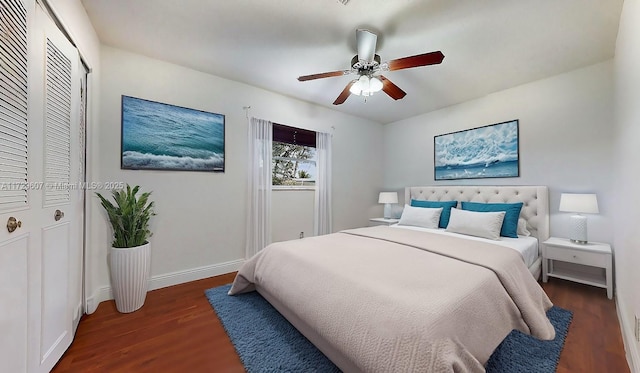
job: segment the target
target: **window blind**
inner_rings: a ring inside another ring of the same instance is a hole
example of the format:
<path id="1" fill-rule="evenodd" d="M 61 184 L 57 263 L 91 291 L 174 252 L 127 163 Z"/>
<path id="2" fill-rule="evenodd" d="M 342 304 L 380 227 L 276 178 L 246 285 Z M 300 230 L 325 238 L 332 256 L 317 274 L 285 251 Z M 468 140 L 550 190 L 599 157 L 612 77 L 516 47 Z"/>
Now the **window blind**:
<path id="1" fill-rule="evenodd" d="M 273 141 L 285 143 L 310 147 L 316 147 L 316 132 L 314 131 L 302 129 L 275 123 L 273 123 Z"/>

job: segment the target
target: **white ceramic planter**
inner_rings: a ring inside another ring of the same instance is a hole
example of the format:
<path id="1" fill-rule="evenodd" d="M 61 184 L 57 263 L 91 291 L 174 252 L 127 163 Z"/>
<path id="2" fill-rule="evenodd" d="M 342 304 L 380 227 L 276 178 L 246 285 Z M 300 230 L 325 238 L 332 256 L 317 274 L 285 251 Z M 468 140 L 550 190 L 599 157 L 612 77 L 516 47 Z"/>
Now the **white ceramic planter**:
<path id="1" fill-rule="evenodd" d="M 118 312 L 127 313 L 133 312 L 141 308 L 144 303 L 147 294 L 150 269 L 150 242 L 144 245 L 131 248 L 110 248 L 110 269 L 112 289 L 116 305 Z"/>

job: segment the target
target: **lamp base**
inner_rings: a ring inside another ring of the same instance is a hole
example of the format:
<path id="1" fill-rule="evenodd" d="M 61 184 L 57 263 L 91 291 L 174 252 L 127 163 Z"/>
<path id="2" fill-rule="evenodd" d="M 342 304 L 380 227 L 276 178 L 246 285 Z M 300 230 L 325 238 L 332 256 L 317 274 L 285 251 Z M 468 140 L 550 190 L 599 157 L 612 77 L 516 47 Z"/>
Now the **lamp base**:
<path id="1" fill-rule="evenodd" d="M 392 214 L 391 209 L 391 204 L 389 203 L 385 203 L 384 207 L 384 211 L 383 216 L 385 219 L 390 219 Z"/>
<path id="2" fill-rule="evenodd" d="M 571 242 L 579 244 L 587 244 L 587 217 L 583 215 L 572 215 L 571 218 L 571 228 L 569 238 Z"/>

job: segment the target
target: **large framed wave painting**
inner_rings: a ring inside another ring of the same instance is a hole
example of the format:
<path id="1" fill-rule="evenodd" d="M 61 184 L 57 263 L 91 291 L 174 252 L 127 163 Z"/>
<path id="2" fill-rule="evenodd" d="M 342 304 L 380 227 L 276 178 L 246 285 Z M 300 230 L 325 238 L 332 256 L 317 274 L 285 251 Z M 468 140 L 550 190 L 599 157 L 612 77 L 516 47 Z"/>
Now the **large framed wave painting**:
<path id="1" fill-rule="evenodd" d="M 168 170 L 224 172 L 225 166 L 225 115 L 186 108 L 122 95 L 122 115 L 121 168 L 139 170 Z"/>
<path id="2" fill-rule="evenodd" d="M 510 121 L 442 135 L 434 136 L 434 174 L 435 180 L 519 177 L 519 120 Z"/>

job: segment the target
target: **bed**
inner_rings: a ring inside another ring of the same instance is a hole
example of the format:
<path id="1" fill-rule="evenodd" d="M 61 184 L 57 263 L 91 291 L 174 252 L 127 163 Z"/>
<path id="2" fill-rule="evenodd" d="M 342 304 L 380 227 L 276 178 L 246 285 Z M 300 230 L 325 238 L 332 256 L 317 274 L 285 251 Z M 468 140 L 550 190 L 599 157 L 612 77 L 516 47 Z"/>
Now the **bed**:
<path id="1" fill-rule="evenodd" d="M 442 201 L 450 200 L 491 203 L 504 203 L 523 202 L 523 206 L 519 216 L 525 220 L 532 237 L 537 240 L 535 250 L 525 249 L 534 258 L 532 262 L 526 264 L 535 279 L 539 279 L 541 274 L 541 266 L 542 260 L 539 244 L 550 238 L 549 227 L 549 209 L 548 188 L 544 186 L 424 186 L 420 187 L 405 187 L 405 203 L 410 204 L 411 200 Z"/>
<path id="2" fill-rule="evenodd" d="M 544 312 L 553 305 L 533 277 L 540 271 L 537 257 L 530 266 L 525 265 L 522 254 L 508 247 L 452 235 L 432 233 L 419 230 L 379 226 L 342 231 L 328 235 L 272 244 L 247 261 L 239 271 L 230 291 L 230 295 L 256 290 L 344 372 L 403 372 L 408 371 L 451 372 L 482 372 L 491 353 L 513 328 L 543 339 L 553 339 L 555 332 Z M 406 189 L 405 200 L 450 200 L 484 202 L 524 202 L 521 214 L 537 239 L 548 238 L 548 203 L 547 188 L 536 186 L 508 187 L 464 187 L 412 187 Z"/>

